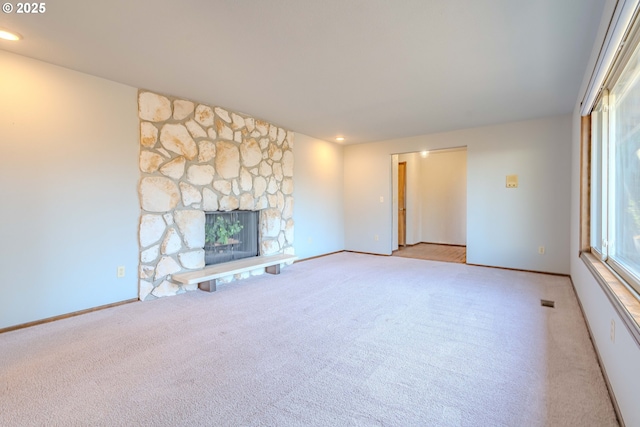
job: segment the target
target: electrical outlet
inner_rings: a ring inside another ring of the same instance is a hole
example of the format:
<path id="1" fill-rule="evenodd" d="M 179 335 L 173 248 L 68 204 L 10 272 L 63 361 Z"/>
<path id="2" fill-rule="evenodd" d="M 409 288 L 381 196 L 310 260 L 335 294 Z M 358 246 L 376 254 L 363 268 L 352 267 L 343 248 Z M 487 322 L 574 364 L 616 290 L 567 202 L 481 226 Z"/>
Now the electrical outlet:
<path id="1" fill-rule="evenodd" d="M 118 278 L 122 278 L 125 277 L 125 267 L 123 266 L 119 266 L 117 269 L 117 276 Z"/>
<path id="2" fill-rule="evenodd" d="M 381 195 L 379 199 L 380 203 L 384 203 L 384 197 L 382 196 Z"/>
<path id="3" fill-rule="evenodd" d="M 612 344 L 613 343 L 615 343 L 615 323 L 614 319 L 611 319 L 610 332 L 610 336 Z"/>
<path id="4" fill-rule="evenodd" d="M 375 241 L 379 241 L 379 235 L 375 234 L 377 235 L 374 235 L 374 239 Z"/>
<path id="5" fill-rule="evenodd" d="M 539 254 L 541 255 L 545 254 L 545 247 L 543 246 L 539 246 L 538 251 Z"/>
<path id="6" fill-rule="evenodd" d="M 313 239 L 314 238 L 310 237 L 308 239 L 308 244 L 312 244 L 313 243 Z"/>

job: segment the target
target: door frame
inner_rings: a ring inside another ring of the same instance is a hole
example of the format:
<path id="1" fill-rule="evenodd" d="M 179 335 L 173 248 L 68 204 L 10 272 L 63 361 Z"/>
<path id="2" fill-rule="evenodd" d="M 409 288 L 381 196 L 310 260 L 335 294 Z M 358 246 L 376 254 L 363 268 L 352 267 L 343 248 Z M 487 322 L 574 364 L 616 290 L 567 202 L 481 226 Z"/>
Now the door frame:
<path id="1" fill-rule="evenodd" d="M 406 196 L 407 184 L 406 180 L 407 176 L 406 170 L 407 164 L 406 160 L 398 163 L 398 173 L 397 182 L 398 186 L 397 190 L 398 198 L 397 208 L 398 222 L 398 246 L 406 247 Z"/>

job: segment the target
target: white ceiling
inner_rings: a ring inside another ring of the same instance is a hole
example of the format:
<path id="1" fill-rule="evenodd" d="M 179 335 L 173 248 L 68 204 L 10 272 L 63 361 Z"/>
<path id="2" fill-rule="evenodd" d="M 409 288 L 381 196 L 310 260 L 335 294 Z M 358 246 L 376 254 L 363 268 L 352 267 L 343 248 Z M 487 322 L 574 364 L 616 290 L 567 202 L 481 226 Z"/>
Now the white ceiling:
<path id="1" fill-rule="evenodd" d="M 6 50 L 137 87 L 217 105 L 257 117 L 317 138 L 329 140 L 342 133 L 349 143 L 375 141 L 568 113 L 573 109 L 603 9 L 604 0 L 204 0 L 57 0 L 46 2 L 47 11 L 40 15 L 0 14 L 0 25 L 23 34 L 21 42 L 0 41 L 0 49 Z"/>

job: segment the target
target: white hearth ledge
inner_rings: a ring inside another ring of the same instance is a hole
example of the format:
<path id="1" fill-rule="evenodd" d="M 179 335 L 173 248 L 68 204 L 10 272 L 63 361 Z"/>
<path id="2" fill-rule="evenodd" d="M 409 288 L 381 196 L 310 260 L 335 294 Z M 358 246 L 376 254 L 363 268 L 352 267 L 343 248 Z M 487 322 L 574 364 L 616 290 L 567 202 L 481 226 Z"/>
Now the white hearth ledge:
<path id="1" fill-rule="evenodd" d="M 216 280 L 223 277 L 246 272 L 261 268 L 265 268 L 267 273 L 275 274 L 279 274 L 281 264 L 286 264 L 294 262 L 298 258 L 294 255 L 284 254 L 276 254 L 246 258 L 234 261 L 208 266 L 201 270 L 175 274 L 172 275 L 173 280 L 188 285 L 192 285 L 197 283 L 199 288 L 206 291 L 212 292 L 216 290 Z"/>

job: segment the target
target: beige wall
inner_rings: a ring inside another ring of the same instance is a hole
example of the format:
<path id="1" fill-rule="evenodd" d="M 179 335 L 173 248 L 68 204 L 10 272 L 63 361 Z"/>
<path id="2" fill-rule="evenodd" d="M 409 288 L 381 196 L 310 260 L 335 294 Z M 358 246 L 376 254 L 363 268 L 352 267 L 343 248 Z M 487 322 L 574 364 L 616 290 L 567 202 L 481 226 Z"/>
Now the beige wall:
<path id="1" fill-rule="evenodd" d="M 0 268 L 3 278 L 0 284 L 0 328 L 6 327 L 137 297 L 137 219 L 139 211 L 136 188 L 138 180 L 138 135 L 136 89 L 6 52 L 0 51 L 0 198 L 2 202 L 2 220 L 0 224 Z M 125 266 L 126 277 L 117 279 L 117 266 Z"/>
<path id="2" fill-rule="evenodd" d="M 294 152 L 294 167 L 295 185 L 294 189 L 295 205 L 294 214 L 296 233 L 294 245 L 296 255 L 302 259 L 342 250 L 344 249 L 344 221 L 343 180 L 344 176 L 343 161 L 343 146 L 338 144 L 317 139 L 297 133 Z"/>

